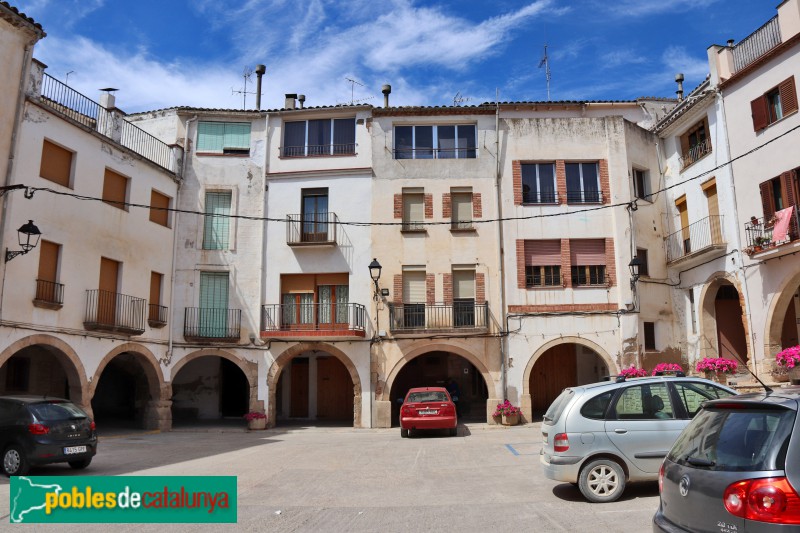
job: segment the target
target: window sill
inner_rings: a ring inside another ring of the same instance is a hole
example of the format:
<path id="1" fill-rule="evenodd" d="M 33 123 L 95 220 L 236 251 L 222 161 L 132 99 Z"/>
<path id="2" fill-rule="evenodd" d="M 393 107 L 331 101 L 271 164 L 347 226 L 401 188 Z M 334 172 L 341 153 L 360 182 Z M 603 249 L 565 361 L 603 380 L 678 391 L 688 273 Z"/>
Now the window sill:
<path id="1" fill-rule="evenodd" d="M 570 288 L 577 289 L 595 289 L 599 288 L 606 289 L 610 288 L 614 285 L 608 284 L 572 284 Z"/>
<path id="2" fill-rule="evenodd" d="M 466 228 L 450 228 L 450 232 L 453 233 L 460 233 L 464 234 L 477 233 L 477 228 L 473 226 L 472 227 Z"/>
<path id="3" fill-rule="evenodd" d="M 58 310 L 63 307 L 63 303 L 53 302 L 42 300 L 34 299 L 32 304 L 36 307 L 46 309 L 54 310 Z"/>
<path id="4" fill-rule="evenodd" d="M 776 125 L 793 116 L 798 113 L 798 111 L 794 111 L 790 113 L 785 115 L 780 119 L 770 123 L 764 128 L 756 132 L 757 134 L 761 134 L 761 133 L 766 131 L 772 127 L 772 126 Z"/>
<path id="5" fill-rule="evenodd" d="M 566 288 L 566 285 L 562 285 L 526 285 L 525 290 L 561 290 Z"/>
<path id="6" fill-rule="evenodd" d="M 561 205 L 561 203 L 557 201 L 553 202 L 525 202 L 523 201 L 521 205 L 525 207 L 546 206 L 556 206 Z"/>
<path id="7" fill-rule="evenodd" d="M 421 229 L 402 229 L 400 230 L 401 234 L 427 234 L 427 229 L 423 228 Z"/>

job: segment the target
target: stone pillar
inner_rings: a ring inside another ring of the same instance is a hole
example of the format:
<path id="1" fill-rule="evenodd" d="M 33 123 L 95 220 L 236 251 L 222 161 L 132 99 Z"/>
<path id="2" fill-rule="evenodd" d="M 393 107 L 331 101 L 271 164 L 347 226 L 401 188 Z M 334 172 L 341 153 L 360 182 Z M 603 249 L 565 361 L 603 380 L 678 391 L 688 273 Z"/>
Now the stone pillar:
<path id="1" fill-rule="evenodd" d="M 375 411 L 374 415 L 375 419 L 375 427 L 380 428 L 391 428 L 391 401 L 383 400 L 375 400 Z"/>
<path id="2" fill-rule="evenodd" d="M 486 419 L 488 424 L 493 425 L 498 425 L 500 422 L 500 418 L 494 418 L 492 415 L 496 408 L 498 403 L 503 403 L 504 399 L 498 399 L 488 398 L 486 404 Z"/>
<path id="3" fill-rule="evenodd" d="M 172 427 L 172 411 L 171 413 L 172 400 L 151 400 L 147 401 L 144 407 L 143 429 L 152 430 L 169 431 Z"/>
<path id="4" fill-rule="evenodd" d="M 532 411 L 532 399 L 530 394 L 521 394 L 520 397 L 520 406 L 522 410 L 522 416 L 521 418 L 523 423 L 528 423 L 533 420 Z"/>

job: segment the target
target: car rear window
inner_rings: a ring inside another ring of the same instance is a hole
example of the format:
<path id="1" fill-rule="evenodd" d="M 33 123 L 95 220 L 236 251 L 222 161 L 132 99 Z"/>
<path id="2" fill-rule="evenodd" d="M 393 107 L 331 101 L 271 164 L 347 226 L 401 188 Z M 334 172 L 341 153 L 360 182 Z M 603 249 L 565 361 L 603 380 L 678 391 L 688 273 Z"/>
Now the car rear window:
<path id="1" fill-rule="evenodd" d="M 439 402 L 448 401 L 446 393 L 439 391 L 425 391 L 423 392 L 413 392 L 408 395 L 407 401 L 410 403 Z"/>
<path id="2" fill-rule="evenodd" d="M 710 408 L 701 411 L 684 430 L 668 455 L 669 459 L 684 466 L 701 467 L 716 471 L 745 471 L 784 470 L 786 453 L 789 439 L 796 416 L 796 411 L 784 409 L 744 409 Z"/>
<path id="3" fill-rule="evenodd" d="M 550 406 L 544 416 L 543 421 L 544 424 L 552 425 L 556 423 L 566 407 L 574 395 L 574 391 L 570 389 L 564 389 L 562 392 Z"/>
<path id="4" fill-rule="evenodd" d="M 39 421 L 54 421 L 76 419 L 87 417 L 86 413 L 70 402 L 48 402 L 46 403 L 40 403 L 30 404 L 29 409 Z"/>
<path id="5" fill-rule="evenodd" d="M 604 419 L 604 418 L 612 397 L 615 391 L 609 391 L 592 398 L 585 402 L 580 411 L 581 415 L 587 418 L 594 419 Z"/>

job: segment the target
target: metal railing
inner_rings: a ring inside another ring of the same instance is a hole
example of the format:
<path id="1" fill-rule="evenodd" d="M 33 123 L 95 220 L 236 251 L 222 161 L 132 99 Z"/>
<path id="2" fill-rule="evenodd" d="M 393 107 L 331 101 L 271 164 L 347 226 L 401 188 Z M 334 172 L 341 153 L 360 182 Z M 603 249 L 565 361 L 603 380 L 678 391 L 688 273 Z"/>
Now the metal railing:
<path id="1" fill-rule="evenodd" d="M 390 327 L 392 331 L 425 330 L 442 330 L 462 328 L 474 328 L 487 329 L 489 325 L 489 311 L 488 302 L 479 303 L 470 300 L 466 301 L 455 301 L 451 304 L 389 304 L 390 318 Z"/>
<path id="2" fill-rule="evenodd" d="M 203 339 L 224 342 L 238 342 L 241 335 L 241 309 L 206 308 L 185 308 L 184 339 Z"/>
<path id="3" fill-rule="evenodd" d="M 133 124 L 124 120 L 120 111 L 110 112 L 94 101 L 47 74 L 43 74 L 41 89 L 41 102 L 64 115 L 99 132 L 170 172 L 175 172 L 175 164 L 171 148 L 165 143 Z M 115 136 L 115 128 L 120 129 Z"/>
<path id="4" fill-rule="evenodd" d="M 686 168 L 706 155 L 712 152 L 712 146 L 709 138 L 691 147 L 685 152 L 684 152 L 680 158 L 681 166 L 681 170 Z"/>
<path id="5" fill-rule="evenodd" d="M 308 145 L 304 146 L 286 146 L 280 148 L 280 153 L 282 157 L 309 157 L 320 156 L 343 155 L 355 155 L 357 143 L 344 143 L 342 144 Z"/>
<path id="6" fill-rule="evenodd" d="M 475 226 L 472 220 L 451 220 L 451 230 L 472 230 Z"/>
<path id="7" fill-rule="evenodd" d="M 131 334 L 142 334 L 145 330 L 145 315 L 147 304 L 145 299 L 103 290 L 86 290 L 87 300 L 84 327 L 88 329 L 115 331 Z"/>
<path id="8" fill-rule="evenodd" d="M 168 307 L 157 304 L 149 304 L 148 311 L 148 323 L 152 326 L 162 326 L 167 323 Z"/>
<path id="9" fill-rule="evenodd" d="M 602 191 L 596 190 L 567 190 L 566 195 L 568 204 L 595 203 L 603 203 L 603 196 Z"/>
<path id="10" fill-rule="evenodd" d="M 293 214 L 287 216 L 286 231 L 287 229 L 287 244 L 337 243 L 338 219 L 337 215 L 332 212 L 323 212 L 319 213 Z"/>
<path id="11" fill-rule="evenodd" d="M 753 62 L 781 43 L 781 37 L 778 16 L 775 16 L 759 28 L 738 43 L 732 50 L 733 54 L 734 70 L 736 73 Z"/>
<path id="12" fill-rule="evenodd" d="M 723 215 L 713 215 L 702 219 L 669 235 L 665 240 L 666 248 L 667 262 L 672 262 L 689 255 L 711 247 L 726 244 L 722 229 Z"/>
<path id="13" fill-rule="evenodd" d="M 401 225 L 401 231 L 425 231 L 426 229 L 425 223 L 421 221 L 408 221 L 404 220 Z"/>
<path id="14" fill-rule="evenodd" d="M 554 191 L 549 192 L 523 192 L 523 204 L 559 204 L 558 193 Z"/>
<path id="15" fill-rule="evenodd" d="M 366 309 L 364 305 L 353 303 L 333 303 L 283 304 L 268 304 L 262 306 L 262 318 L 261 331 L 296 331 L 300 334 L 305 331 L 364 331 L 366 322 Z"/>
<path id="16" fill-rule="evenodd" d="M 750 221 L 745 224 L 745 232 L 748 251 L 755 254 L 759 251 L 788 243 L 800 239 L 800 216 L 796 205 L 792 212 L 792 216 L 786 237 L 776 242 L 773 237 L 774 227 L 775 221 L 771 216 L 770 219 L 752 217 Z"/>
<path id="17" fill-rule="evenodd" d="M 477 157 L 477 148 L 402 148 L 393 150 L 394 159 L 473 159 Z"/>
<path id="18" fill-rule="evenodd" d="M 36 282 L 36 289 L 35 300 L 41 302 L 58 305 L 63 305 L 63 297 L 64 285 L 59 283 L 37 279 Z"/>

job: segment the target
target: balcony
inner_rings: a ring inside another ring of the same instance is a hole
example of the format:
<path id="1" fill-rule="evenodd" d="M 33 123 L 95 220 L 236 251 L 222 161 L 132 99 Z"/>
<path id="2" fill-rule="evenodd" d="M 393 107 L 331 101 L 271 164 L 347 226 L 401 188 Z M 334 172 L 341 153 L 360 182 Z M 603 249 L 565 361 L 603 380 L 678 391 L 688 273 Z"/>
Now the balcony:
<path id="1" fill-rule="evenodd" d="M 458 148 L 439 148 L 425 147 L 423 148 L 397 148 L 393 150 L 394 159 L 414 159 L 419 160 L 442 159 L 476 159 L 478 150 L 474 147 Z"/>
<path id="2" fill-rule="evenodd" d="M 233 343 L 237 343 L 241 336 L 241 309 L 206 308 L 185 308 L 184 337 L 187 341 L 199 341 Z"/>
<path id="3" fill-rule="evenodd" d="M 152 328 L 159 328 L 164 327 L 167 323 L 167 316 L 168 308 L 157 304 L 149 304 L 148 313 L 148 325 Z"/>
<path id="4" fill-rule="evenodd" d="M 734 67 L 734 72 L 738 72 L 762 56 L 781 43 L 781 37 L 778 16 L 775 16 L 747 37 L 740 41 L 732 50 Z"/>
<path id="5" fill-rule="evenodd" d="M 329 212 L 316 213 L 298 214 L 287 215 L 287 244 L 291 246 L 337 246 L 338 218 L 335 213 Z"/>
<path id="6" fill-rule="evenodd" d="M 688 150 L 682 154 L 680 158 L 681 170 L 685 169 L 702 158 L 706 155 L 712 152 L 712 146 L 710 140 L 707 139 L 693 146 Z"/>
<path id="7" fill-rule="evenodd" d="M 139 335 L 145 332 L 145 314 L 147 303 L 145 299 L 103 290 L 87 290 L 87 300 L 84 324 L 85 329 L 106 331 L 132 335 Z"/>
<path id="8" fill-rule="evenodd" d="M 566 195 L 568 204 L 603 204 L 603 196 L 602 191 L 596 190 L 567 190 Z"/>
<path id="9" fill-rule="evenodd" d="M 482 330 L 487 330 L 489 325 L 489 312 L 488 303 L 478 303 L 470 301 L 456 301 L 451 304 L 389 304 L 390 318 L 390 327 L 393 332 L 419 332 L 465 330 L 475 329 Z"/>
<path id="10" fill-rule="evenodd" d="M 332 156 L 351 156 L 356 155 L 356 143 L 346 143 L 342 144 L 330 144 L 318 145 L 296 146 L 286 146 L 280 148 L 281 157 L 286 158 L 300 158 L 309 157 Z"/>
<path id="11" fill-rule="evenodd" d="M 551 204 L 555 205 L 559 203 L 558 193 L 554 191 L 540 192 L 523 191 L 523 204 L 528 205 Z"/>
<path id="12" fill-rule="evenodd" d="M 793 209 L 786 237 L 776 241 L 774 237 L 775 222 L 773 218 L 768 219 L 752 217 L 750 221 L 745 224 L 745 235 L 747 247 L 744 251 L 750 256 L 754 258 L 776 257 L 792 253 L 800 249 L 800 219 L 796 205 Z"/>
<path id="13" fill-rule="evenodd" d="M 261 338 L 295 338 L 299 339 L 313 337 L 365 337 L 366 309 L 364 305 L 353 303 L 315 303 L 301 304 L 268 304 L 262 306 Z"/>
<path id="14" fill-rule="evenodd" d="M 672 263 L 688 261 L 701 256 L 706 260 L 723 254 L 727 247 L 726 241 L 722 231 L 723 215 L 714 215 L 702 219 L 678 231 L 671 234 L 665 239 L 667 262 Z"/>
<path id="15" fill-rule="evenodd" d="M 34 306 L 54 310 L 60 309 L 63 305 L 63 299 L 64 285 L 54 282 L 36 279 L 36 292 L 33 302 Z"/>

